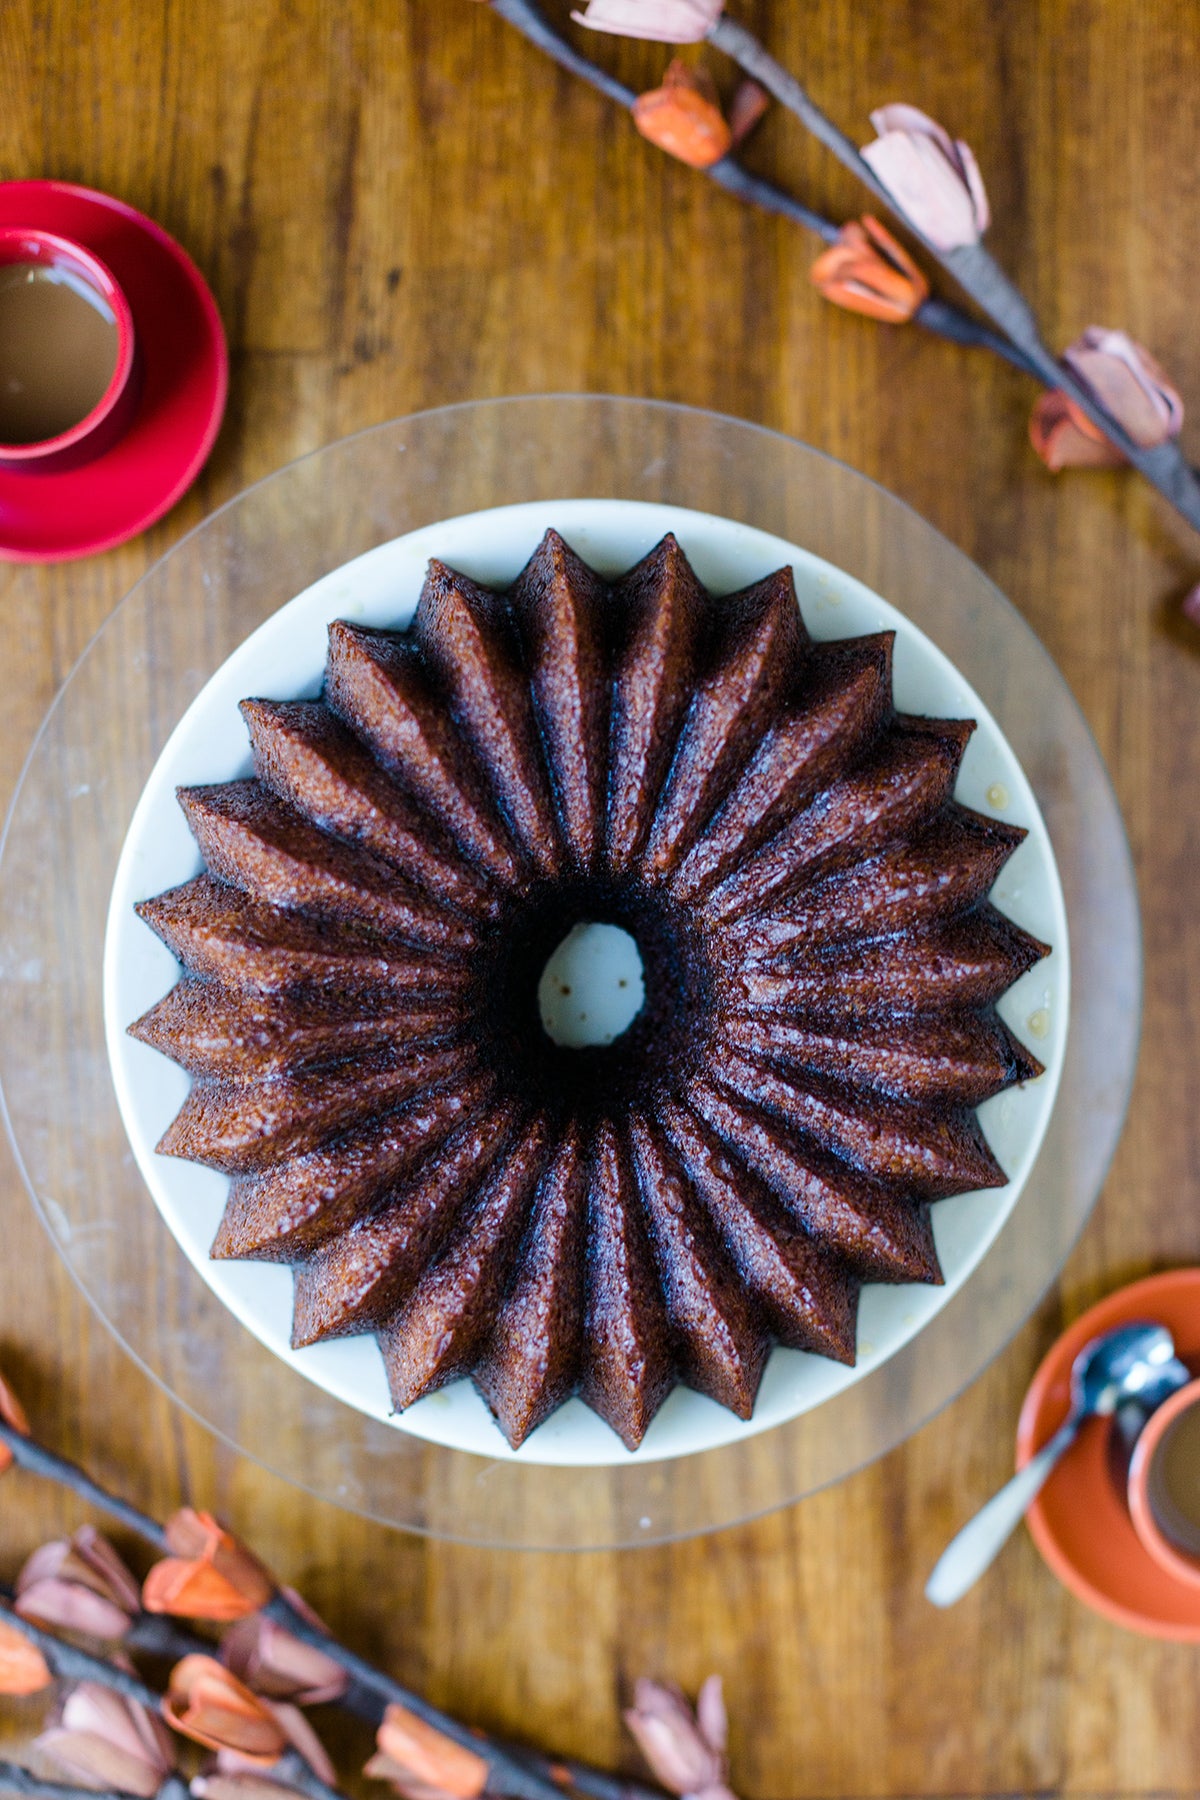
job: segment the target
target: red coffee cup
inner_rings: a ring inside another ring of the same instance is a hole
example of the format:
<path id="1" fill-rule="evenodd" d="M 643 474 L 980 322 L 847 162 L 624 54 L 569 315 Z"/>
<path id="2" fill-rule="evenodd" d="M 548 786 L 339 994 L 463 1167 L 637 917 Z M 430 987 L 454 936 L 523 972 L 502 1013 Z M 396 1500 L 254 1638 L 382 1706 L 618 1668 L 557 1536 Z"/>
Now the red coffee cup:
<path id="1" fill-rule="evenodd" d="M 34 264 L 61 272 L 64 277 L 88 288 L 110 315 L 116 331 L 116 356 L 112 374 L 99 399 L 75 423 L 51 436 L 27 442 L 0 442 L 0 467 L 34 473 L 75 466 L 99 454 L 122 434 L 137 401 L 137 357 L 133 315 L 123 290 L 103 261 L 86 247 L 64 237 L 34 228 L 0 226 L 0 270 L 18 264 Z"/>
<path id="2" fill-rule="evenodd" d="M 1193 1434 L 1200 1429 L 1200 1417 L 1193 1416 L 1200 1403 L 1200 1380 L 1194 1380 L 1178 1390 L 1151 1414 L 1137 1441 L 1128 1474 L 1128 1503 L 1135 1530 L 1144 1547 L 1163 1570 L 1185 1585 L 1200 1589 L 1200 1483 L 1188 1480 L 1189 1497 L 1194 1496 L 1193 1505 L 1184 1508 L 1179 1491 L 1180 1469 L 1173 1467 L 1182 1449 L 1194 1450 L 1199 1441 L 1194 1434 L 1188 1447 L 1180 1441 L 1181 1428 Z"/>

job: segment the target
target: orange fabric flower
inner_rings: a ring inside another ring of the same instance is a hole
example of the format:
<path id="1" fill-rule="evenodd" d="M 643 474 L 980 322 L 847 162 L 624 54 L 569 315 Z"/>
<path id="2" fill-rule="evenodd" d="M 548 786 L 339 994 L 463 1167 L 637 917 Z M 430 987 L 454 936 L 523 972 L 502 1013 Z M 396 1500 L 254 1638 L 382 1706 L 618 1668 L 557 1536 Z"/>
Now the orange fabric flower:
<path id="1" fill-rule="evenodd" d="M 22 1436 L 28 1437 L 30 1433 L 29 1421 L 15 1393 L 0 1374 L 0 1418 L 12 1429 Z M 0 1474 L 4 1473 L 13 1465 L 14 1457 L 11 1448 L 6 1444 L 0 1442 Z"/>
<path id="2" fill-rule="evenodd" d="M 847 309 L 887 322 L 908 322 L 930 293 L 925 276 L 897 240 L 872 215 L 864 215 L 861 221 L 850 221 L 840 229 L 837 240 L 813 263 L 809 277 L 824 297 Z"/>
<path id="3" fill-rule="evenodd" d="M 668 67 L 661 86 L 639 96 L 632 107 L 632 116 L 639 133 L 656 146 L 693 167 L 705 170 L 728 153 L 733 142 L 731 129 L 722 112 L 711 79 L 702 72 L 695 72 L 677 59 Z"/>
<path id="4" fill-rule="evenodd" d="M 185 1507 L 173 1515 L 166 1527 L 167 1542 L 174 1554 L 153 1566 L 144 1582 L 142 1600 L 146 1611 L 224 1623 L 244 1618 L 267 1604 L 275 1590 L 271 1577 L 253 1553 L 219 1525 L 212 1515 Z"/>
<path id="5" fill-rule="evenodd" d="M 1030 440 L 1035 452 L 1054 473 L 1066 467 L 1119 467 L 1125 462 L 1123 455 L 1060 389 L 1052 389 L 1041 394 L 1033 407 L 1029 423 Z"/>
<path id="6" fill-rule="evenodd" d="M 268 1765 L 276 1762 L 287 1746 L 287 1735 L 272 1710 L 213 1657 L 197 1654 L 184 1657 L 172 1671 L 167 1693 L 162 1702 L 164 1718 L 177 1732 L 213 1750 L 230 1750 L 253 1763 Z"/>
<path id="7" fill-rule="evenodd" d="M 12 1696 L 26 1696 L 40 1691 L 52 1683 L 53 1675 L 40 1649 L 15 1627 L 0 1619 L 0 1694 Z"/>
<path id="8" fill-rule="evenodd" d="M 378 1752 L 366 1765 L 364 1774 L 389 1781 L 412 1800 L 425 1800 L 432 1795 L 448 1796 L 452 1800 L 475 1800 L 485 1789 L 489 1771 L 486 1759 L 429 1725 L 400 1705 L 390 1704 L 377 1731 Z"/>

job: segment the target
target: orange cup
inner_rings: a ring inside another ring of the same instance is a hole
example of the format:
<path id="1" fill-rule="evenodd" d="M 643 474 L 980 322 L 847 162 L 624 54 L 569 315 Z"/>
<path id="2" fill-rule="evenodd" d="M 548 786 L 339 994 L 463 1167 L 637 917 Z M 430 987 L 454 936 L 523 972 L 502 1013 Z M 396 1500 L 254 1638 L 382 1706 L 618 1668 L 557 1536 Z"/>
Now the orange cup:
<path id="1" fill-rule="evenodd" d="M 1147 1551 L 1165 1572 L 1191 1588 L 1200 1589 L 1200 1414 L 1191 1416 L 1200 1403 L 1200 1380 L 1194 1380 L 1176 1392 L 1151 1414 L 1137 1441 L 1128 1474 L 1128 1504 L 1134 1528 Z M 1189 1509 L 1180 1502 L 1181 1490 L 1192 1491 L 1190 1460 L 1184 1468 L 1181 1458 L 1186 1430 L 1188 1451 L 1198 1457 L 1194 1485 L 1194 1505 Z"/>

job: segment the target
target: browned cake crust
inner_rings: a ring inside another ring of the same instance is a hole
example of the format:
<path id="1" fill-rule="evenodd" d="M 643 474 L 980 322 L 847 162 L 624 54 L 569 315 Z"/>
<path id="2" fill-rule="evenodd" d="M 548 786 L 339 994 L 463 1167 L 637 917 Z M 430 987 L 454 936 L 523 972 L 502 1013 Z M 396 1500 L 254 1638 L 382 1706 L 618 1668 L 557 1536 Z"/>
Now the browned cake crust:
<path id="1" fill-rule="evenodd" d="M 1005 1182 L 973 1112 L 987 1098 L 1042 1071 L 994 1013 L 996 1000 L 1046 950 L 989 904 L 992 883 L 1025 834 L 959 807 L 952 794 L 972 723 L 896 715 L 891 697 L 891 634 L 814 645 L 805 633 L 789 569 L 714 601 L 670 535 L 616 583 L 606 582 L 550 531 L 512 589 L 499 594 L 433 562 L 409 632 L 333 624 L 323 699 L 243 702 L 255 776 L 179 793 L 207 872 L 138 909 L 184 964 L 184 979 L 130 1030 L 193 1074 L 192 1092 L 158 1148 L 230 1173 L 233 1180 L 213 1256 L 278 1260 L 295 1266 L 294 1343 L 375 1332 L 398 1409 L 456 1378 L 471 1377 L 513 1445 L 576 1394 L 635 1448 L 667 1394 L 682 1381 L 747 1419 L 773 1342 L 852 1363 L 862 1281 L 940 1281 L 928 1210 L 939 1197 Z M 612 1046 L 571 1052 L 552 1045 L 539 1021 L 536 986 L 549 954 L 578 920 L 609 921 L 633 933 L 644 960 L 647 1002 Z"/>

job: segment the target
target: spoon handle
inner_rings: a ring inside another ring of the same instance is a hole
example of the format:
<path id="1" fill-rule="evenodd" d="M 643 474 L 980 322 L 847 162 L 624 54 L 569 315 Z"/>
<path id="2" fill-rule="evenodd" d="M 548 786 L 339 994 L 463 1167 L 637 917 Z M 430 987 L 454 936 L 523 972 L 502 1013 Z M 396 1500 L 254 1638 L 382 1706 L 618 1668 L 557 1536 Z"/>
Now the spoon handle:
<path id="1" fill-rule="evenodd" d="M 958 1601 L 985 1572 L 1009 1538 L 1058 1461 L 1074 1439 L 1081 1421 L 1071 1416 L 1059 1430 L 1000 1491 L 995 1494 L 951 1541 L 935 1566 L 925 1588 L 926 1597 L 938 1607 L 947 1607 Z"/>

